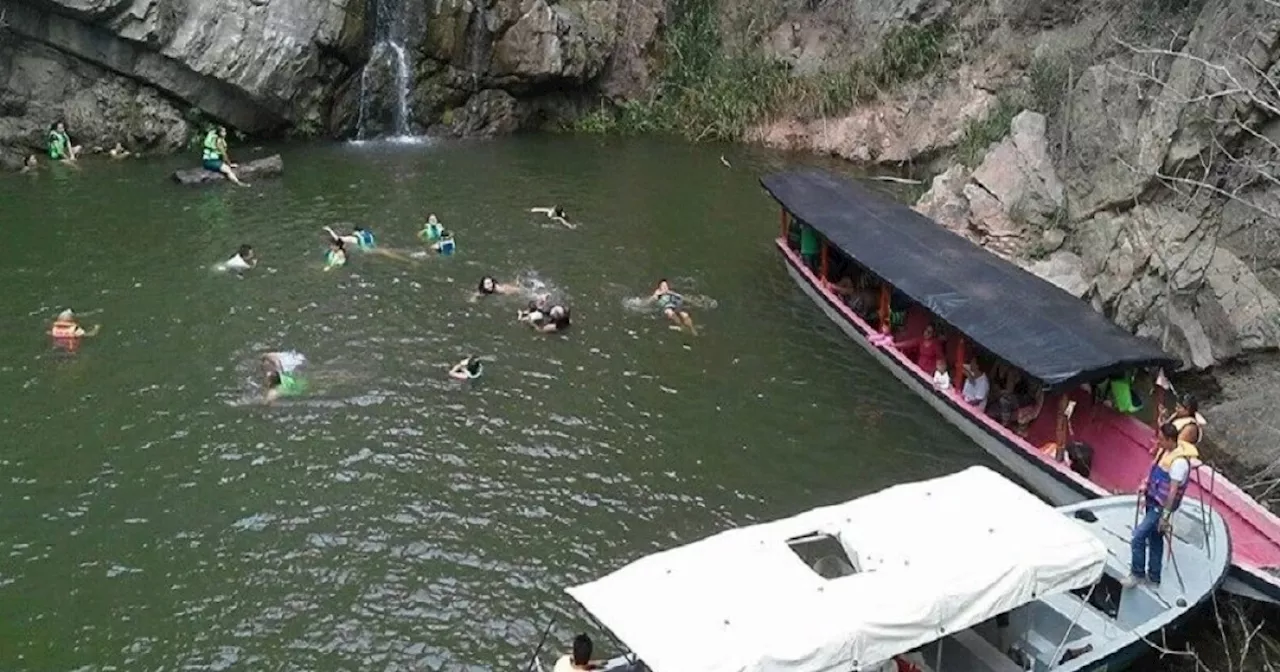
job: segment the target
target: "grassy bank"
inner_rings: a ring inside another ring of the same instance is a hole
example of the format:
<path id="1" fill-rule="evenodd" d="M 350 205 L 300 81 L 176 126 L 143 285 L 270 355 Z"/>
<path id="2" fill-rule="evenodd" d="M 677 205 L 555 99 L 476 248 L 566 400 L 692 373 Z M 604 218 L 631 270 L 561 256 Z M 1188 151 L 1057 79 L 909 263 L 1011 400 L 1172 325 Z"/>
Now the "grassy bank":
<path id="1" fill-rule="evenodd" d="M 843 113 L 881 91 L 931 73 L 946 61 L 944 47 L 953 31 L 949 24 L 937 23 L 926 26 L 903 25 L 888 32 L 878 50 L 843 68 L 807 75 L 793 75 L 786 64 L 767 57 L 757 45 L 764 34 L 736 34 L 731 41 L 721 34 L 717 0 L 671 0 L 668 9 L 669 24 L 661 44 L 658 83 L 651 97 L 614 106 L 606 103 L 576 121 L 572 130 L 590 133 L 670 133 L 696 140 L 738 140 L 753 126 L 779 116 L 807 119 Z"/>

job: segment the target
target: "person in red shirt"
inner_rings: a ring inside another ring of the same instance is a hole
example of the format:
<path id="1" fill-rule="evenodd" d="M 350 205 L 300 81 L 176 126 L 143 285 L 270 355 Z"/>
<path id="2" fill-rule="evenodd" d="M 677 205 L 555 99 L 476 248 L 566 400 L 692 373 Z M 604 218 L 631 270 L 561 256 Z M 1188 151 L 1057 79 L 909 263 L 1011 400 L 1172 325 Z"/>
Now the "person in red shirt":
<path id="1" fill-rule="evenodd" d="M 905 341 L 897 344 L 900 351 L 909 356 L 914 353 L 914 360 L 917 366 L 927 375 L 931 375 L 935 372 L 937 361 L 945 357 L 942 341 L 936 336 L 935 327 L 931 324 L 926 326 L 922 335 L 919 339 Z"/>

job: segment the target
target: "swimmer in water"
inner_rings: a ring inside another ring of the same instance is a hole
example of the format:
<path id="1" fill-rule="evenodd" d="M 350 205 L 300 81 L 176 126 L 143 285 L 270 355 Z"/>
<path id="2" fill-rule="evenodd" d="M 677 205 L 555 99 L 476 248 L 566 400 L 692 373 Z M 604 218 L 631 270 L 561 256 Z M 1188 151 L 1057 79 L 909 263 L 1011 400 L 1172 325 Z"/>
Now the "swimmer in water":
<path id="1" fill-rule="evenodd" d="M 255 267 L 257 263 L 257 259 L 251 246 L 247 244 L 243 244 L 238 249 L 237 253 L 232 257 L 220 265 L 222 270 L 232 271 L 237 273 L 241 273 Z"/>
<path id="2" fill-rule="evenodd" d="M 99 332 L 102 325 L 96 325 L 89 330 L 82 328 L 75 318 L 74 312 L 70 309 L 65 309 L 57 316 L 50 329 L 49 334 L 55 346 L 69 352 L 75 352 L 78 348 L 82 338 L 96 336 Z"/>
<path id="3" fill-rule="evenodd" d="M 540 213 L 570 229 L 575 229 L 576 225 L 571 223 L 564 209 L 557 205 L 549 208 L 545 207 L 538 207 L 530 208 L 530 212 L 535 213 Z"/>
<path id="4" fill-rule="evenodd" d="M 36 154 L 30 154 L 25 160 L 20 172 L 23 173 L 32 173 L 38 171 L 40 167 L 39 161 Z"/>
<path id="5" fill-rule="evenodd" d="M 511 295 L 521 293 L 522 289 L 517 285 L 501 283 L 497 282 L 495 278 L 486 275 L 482 277 L 477 286 L 476 292 L 472 297 L 473 302 L 485 296 L 496 294 L 503 295 Z"/>
<path id="6" fill-rule="evenodd" d="M 452 232 L 446 229 L 441 232 L 439 240 L 430 246 L 439 256 L 452 256 L 456 250 L 456 246 Z"/>
<path id="7" fill-rule="evenodd" d="M 482 374 L 482 363 L 476 356 L 470 356 L 465 358 L 454 366 L 449 372 L 449 376 L 455 379 L 462 380 L 469 380 L 479 378 Z"/>
<path id="8" fill-rule="evenodd" d="M 324 271 L 328 271 L 345 265 L 347 260 L 344 243 L 340 238 L 333 238 L 330 242 L 330 248 L 326 253 Z"/>
<path id="9" fill-rule="evenodd" d="M 361 226 L 355 226 L 351 234 L 339 234 L 327 226 L 323 228 L 329 235 L 331 240 L 341 240 L 345 249 L 353 248 L 363 252 L 373 253 L 402 261 L 412 261 L 408 257 L 397 251 L 382 247 L 377 244 L 373 232 Z"/>
<path id="10" fill-rule="evenodd" d="M 531 326 L 537 331 L 541 333 L 553 333 L 566 330 L 570 325 L 570 312 L 568 308 L 562 305 L 553 305 L 546 313 L 545 318 L 538 323 L 531 323 Z"/>
<path id="11" fill-rule="evenodd" d="M 537 328 L 545 323 L 546 317 L 545 308 L 549 297 L 544 295 L 529 301 L 526 309 L 517 311 L 517 321 L 531 326 Z"/>
<path id="12" fill-rule="evenodd" d="M 121 143 L 118 142 L 107 152 L 111 159 L 122 159 L 133 155 L 125 149 Z"/>
<path id="13" fill-rule="evenodd" d="M 266 379 L 266 392 L 264 396 L 264 403 L 269 404 L 281 397 L 294 396 L 299 396 L 306 392 L 307 382 L 301 375 L 301 369 L 306 363 L 306 357 L 296 351 L 266 352 L 261 360 Z"/>
<path id="14" fill-rule="evenodd" d="M 671 290 L 668 282 L 665 278 L 660 280 L 658 285 L 649 299 L 650 302 L 655 302 L 665 317 L 673 323 L 672 328 L 677 330 L 688 329 L 691 334 L 696 335 L 696 329 L 689 313 L 683 309 L 684 297 Z"/>
<path id="15" fill-rule="evenodd" d="M 419 232 L 418 235 L 421 240 L 429 245 L 439 241 L 444 230 L 434 213 L 428 215 L 427 221 Z"/>

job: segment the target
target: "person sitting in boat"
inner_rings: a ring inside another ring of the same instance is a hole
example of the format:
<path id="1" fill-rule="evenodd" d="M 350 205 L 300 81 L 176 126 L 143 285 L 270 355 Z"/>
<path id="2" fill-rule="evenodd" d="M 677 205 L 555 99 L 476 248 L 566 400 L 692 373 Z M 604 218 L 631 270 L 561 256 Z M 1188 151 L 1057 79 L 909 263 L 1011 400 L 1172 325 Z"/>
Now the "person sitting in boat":
<path id="1" fill-rule="evenodd" d="M 1041 414 L 1045 398 L 1044 389 L 1036 385 L 1036 390 L 1030 403 L 1017 408 L 1012 415 L 1010 428 L 1017 434 L 1025 438 L 1029 431 L 1031 425 Z"/>
<path id="2" fill-rule="evenodd" d="M 917 651 L 913 651 L 908 653 L 892 657 L 876 667 L 872 668 L 873 672 L 923 672 L 928 669 L 922 655 Z"/>
<path id="3" fill-rule="evenodd" d="M 1095 392 L 1096 398 L 1100 398 L 1102 403 L 1122 413 L 1133 414 L 1143 410 L 1143 401 L 1137 390 L 1133 386 L 1135 376 L 1133 372 L 1129 372 L 1123 375 L 1114 377 L 1100 384 Z"/>
<path id="4" fill-rule="evenodd" d="M 1203 427 L 1206 423 L 1203 417 L 1198 412 L 1198 400 L 1195 395 L 1189 393 L 1182 396 L 1177 402 L 1167 421 L 1173 424 L 1179 431 L 1179 440 L 1198 445 L 1203 435 Z"/>
<path id="5" fill-rule="evenodd" d="M 1180 504 L 1188 482 L 1193 460 L 1198 459 L 1198 451 L 1194 445 L 1179 439 L 1179 430 L 1172 422 L 1161 424 L 1156 455 L 1145 481 L 1139 489 L 1139 498 L 1146 510 L 1139 523 L 1134 529 L 1131 545 L 1131 571 L 1122 583 L 1129 588 L 1144 580 L 1154 585 L 1160 585 L 1164 545 L 1164 534 L 1171 529 L 1171 517 Z"/>
<path id="6" fill-rule="evenodd" d="M 976 360 L 970 359 L 965 366 L 965 379 L 962 389 L 962 397 L 966 403 L 981 412 L 985 412 L 990 389 L 990 383 L 986 374 L 980 367 Z"/>
<path id="7" fill-rule="evenodd" d="M 930 373 L 936 371 L 936 362 L 941 359 L 945 359 L 943 343 L 936 335 L 935 327 L 931 324 L 927 324 L 920 338 L 898 342 L 897 347 L 905 354 L 912 357 L 917 366 L 925 373 Z"/>
<path id="8" fill-rule="evenodd" d="M 948 392 L 952 389 L 950 376 L 945 357 L 935 360 L 932 378 L 933 385 L 935 389 L 941 392 Z"/>
<path id="9" fill-rule="evenodd" d="M 1056 461 L 1062 462 L 1078 474 L 1085 478 L 1090 478 L 1093 453 L 1092 447 L 1087 443 L 1077 440 L 1068 442 L 1064 450 L 1057 442 L 1051 441 L 1041 446 L 1040 450 Z"/>
<path id="10" fill-rule="evenodd" d="M 584 632 L 574 637 L 571 652 L 560 657 L 554 665 L 553 672 L 571 672 L 597 669 L 601 661 L 592 660 L 593 646 L 592 640 Z"/>
<path id="11" fill-rule="evenodd" d="M 52 325 L 49 332 L 55 346 L 70 352 L 76 351 L 82 338 L 95 336 L 99 333 L 101 325 L 96 325 L 89 330 L 85 330 L 76 320 L 72 309 L 67 309 L 59 313 Z"/>

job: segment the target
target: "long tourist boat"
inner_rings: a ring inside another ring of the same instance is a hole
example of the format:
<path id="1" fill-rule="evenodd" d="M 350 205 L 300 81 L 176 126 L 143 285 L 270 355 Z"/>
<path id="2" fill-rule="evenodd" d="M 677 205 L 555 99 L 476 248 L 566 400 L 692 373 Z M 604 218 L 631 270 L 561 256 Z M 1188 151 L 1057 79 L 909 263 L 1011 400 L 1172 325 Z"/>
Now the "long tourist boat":
<path id="1" fill-rule="evenodd" d="M 760 183 L 781 206 L 781 233 L 776 242 L 790 275 L 831 320 L 912 390 L 1042 496 L 1058 506 L 1137 490 L 1148 473 L 1155 436 L 1151 425 L 1098 399 L 1097 387 L 1141 369 L 1158 379 L 1181 364 L 1153 343 L 1126 332 L 1083 301 L 952 232 L 910 208 L 841 177 L 818 169 L 768 174 Z M 1198 463 L 1190 478 L 1188 495 L 1205 499 L 1227 521 L 1232 537 L 1232 569 L 1223 589 L 1253 599 L 1280 604 L 1280 519 L 1211 467 Z M 1015 371 L 1041 391 L 1038 415 L 1016 431 L 962 399 L 963 363 L 973 356 L 987 371 L 996 363 Z M 922 371 L 904 349 L 930 325 L 943 334 L 952 387 L 944 392 L 933 385 L 933 372 Z M 1091 447 L 1092 461 L 1086 477 L 1061 460 L 1061 447 L 1077 441 Z M 1157 385 L 1151 395 L 1160 417 L 1164 391 Z M 801 250 L 799 233 L 809 237 L 809 249 Z M 858 275 L 861 287 L 844 278 Z"/>

